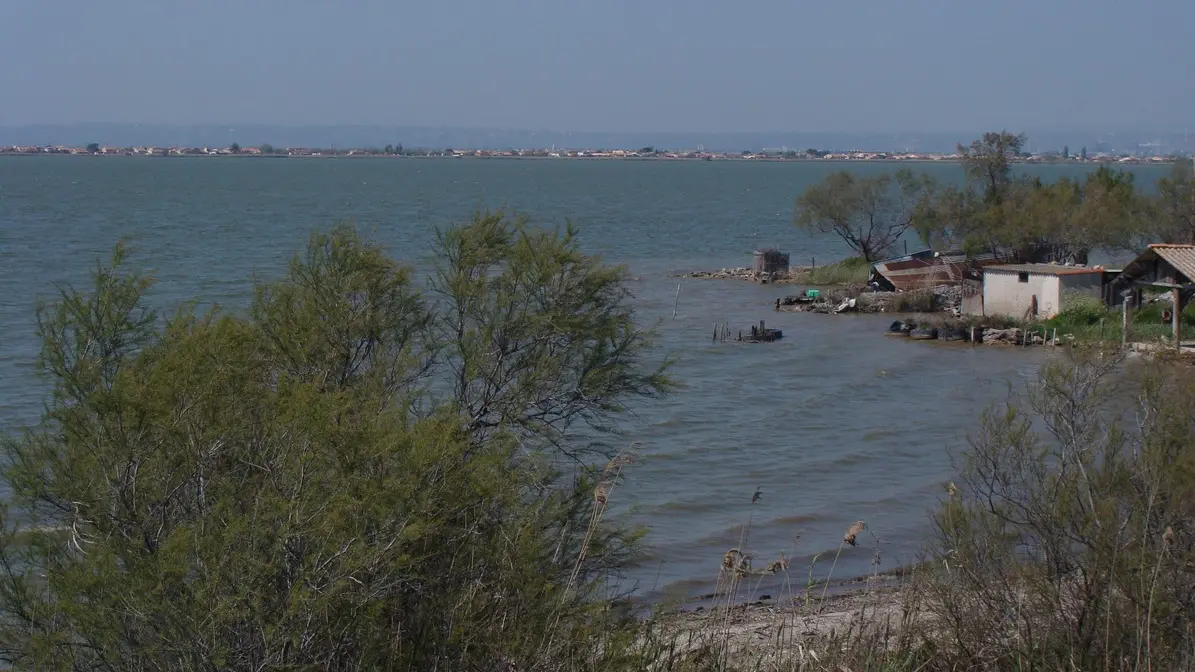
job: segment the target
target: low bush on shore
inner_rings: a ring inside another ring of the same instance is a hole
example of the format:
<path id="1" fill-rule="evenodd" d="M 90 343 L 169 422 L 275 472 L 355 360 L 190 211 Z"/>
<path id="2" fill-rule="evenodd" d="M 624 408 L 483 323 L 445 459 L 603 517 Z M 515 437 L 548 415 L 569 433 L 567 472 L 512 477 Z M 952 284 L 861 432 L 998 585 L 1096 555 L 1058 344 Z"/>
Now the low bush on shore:
<path id="1" fill-rule="evenodd" d="M 1095 670 L 1190 669 L 1195 662 L 1195 455 L 1195 382 L 1181 368 L 1162 362 L 1128 364 L 1112 351 L 1073 350 L 1069 357 L 1049 363 L 1023 394 L 985 413 L 965 449 L 958 452 L 959 482 L 949 484 L 934 519 L 936 532 L 923 558 L 893 595 L 868 590 L 851 605 L 851 613 L 818 616 L 818 609 L 775 610 L 769 617 L 735 628 L 712 619 L 707 646 L 668 670 L 933 670 L 990 669 Z"/>
<path id="2" fill-rule="evenodd" d="M 930 289 L 918 289 L 892 294 L 885 308 L 885 312 L 900 313 L 933 313 L 939 311 L 941 301 L 932 288 Z"/>

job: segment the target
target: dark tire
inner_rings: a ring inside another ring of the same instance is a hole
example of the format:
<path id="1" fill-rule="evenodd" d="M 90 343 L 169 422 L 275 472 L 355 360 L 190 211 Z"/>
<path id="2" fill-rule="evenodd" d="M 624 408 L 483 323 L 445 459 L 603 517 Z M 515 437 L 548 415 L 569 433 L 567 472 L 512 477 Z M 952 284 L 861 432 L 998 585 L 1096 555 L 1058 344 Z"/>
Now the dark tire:
<path id="1" fill-rule="evenodd" d="M 969 334 L 967 330 L 959 328 L 942 329 L 939 334 L 939 339 L 947 341 L 965 341 L 969 340 Z"/>
<path id="2" fill-rule="evenodd" d="M 910 337 L 914 340 L 936 340 L 939 334 L 937 328 L 921 328 L 915 329 L 910 332 Z"/>

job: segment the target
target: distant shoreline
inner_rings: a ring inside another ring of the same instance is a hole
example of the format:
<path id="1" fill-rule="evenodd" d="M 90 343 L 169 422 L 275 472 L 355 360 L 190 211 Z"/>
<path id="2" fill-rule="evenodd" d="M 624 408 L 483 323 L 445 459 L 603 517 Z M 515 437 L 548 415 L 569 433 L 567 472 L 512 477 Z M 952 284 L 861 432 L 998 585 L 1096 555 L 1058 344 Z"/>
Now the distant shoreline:
<path id="1" fill-rule="evenodd" d="M 243 159 L 247 160 L 290 159 L 414 160 L 553 161 L 662 162 L 812 163 L 831 163 L 836 164 L 863 163 L 958 164 L 963 160 L 958 157 L 918 157 L 914 158 L 890 157 L 857 158 L 841 157 L 748 157 L 731 155 L 703 157 L 665 156 L 561 156 L 460 155 L 416 154 L 393 155 L 360 153 L 314 154 L 191 154 L 147 155 L 123 152 L 115 153 L 25 152 L 0 151 L 0 157 L 60 157 L 164 159 Z M 1012 163 L 1032 165 L 1087 165 L 1096 166 L 1113 163 L 1124 165 L 1167 165 L 1189 159 L 1169 157 L 1112 157 L 1090 158 L 1085 161 L 1032 157 L 1014 159 Z"/>

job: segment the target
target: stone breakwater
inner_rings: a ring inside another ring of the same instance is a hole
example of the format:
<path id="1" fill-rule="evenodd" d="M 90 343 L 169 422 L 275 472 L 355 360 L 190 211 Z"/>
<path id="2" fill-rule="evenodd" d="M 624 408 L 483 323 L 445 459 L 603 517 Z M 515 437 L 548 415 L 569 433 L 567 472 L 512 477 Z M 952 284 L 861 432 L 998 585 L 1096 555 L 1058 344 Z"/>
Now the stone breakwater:
<path id="1" fill-rule="evenodd" d="M 792 267 L 787 272 L 767 273 L 760 273 L 751 268 L 741 267 L 726 268 L 710 271 L 694 271 L 682 273 L 676 277 L 696 279 L 733 279 L 767 284 L 800 283 L 810 269 L 803 267 Z"/>

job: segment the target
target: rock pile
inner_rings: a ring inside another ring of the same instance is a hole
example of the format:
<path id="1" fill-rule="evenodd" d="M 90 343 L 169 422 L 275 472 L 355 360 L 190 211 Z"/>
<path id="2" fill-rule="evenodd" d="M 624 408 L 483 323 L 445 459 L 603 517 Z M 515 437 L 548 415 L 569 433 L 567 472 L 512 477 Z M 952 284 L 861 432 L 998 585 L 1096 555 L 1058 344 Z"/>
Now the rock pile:
<path id="1" fill-rule="evenodd" d="M 1006 344 L 1022 346 L 1027 345 L 1047 345 L 1047 339 L 1043 337 L 1041 333 L 1027 332 L 1019 328 L 1004 329 L 984 328 L 983 333 L 983 343 Z"/>
<path id="2" fill-rule="evenodd" d="M 755 272 L 749 268 L 724 268 L 714 271 L 695 271 L 681 274 L 679 277 L 700 279 L 742 279 L 746 280 L 755 278 Z"/>
<path id="3" fill-rule="evenodd" d="M 958 285 L 943 285 L 932 288 L 935 298 L 935 303 L 941 310 L 952 311 L 957 314 L 961 312 L 963 297 L 963 288 Z"/>
<path id="4" fill-rule="evenodd" d="M 805 269 L 797 268 L 791 268 L 785 272 L 762 273 L 750 268 L 736 267 L 734 268 L 724 268 L 712 271 L 694 271 L 682 273 L 676 277 L 698 279 L 734 279 L 760 283 L 761 284 L 798 282 Z"/>

